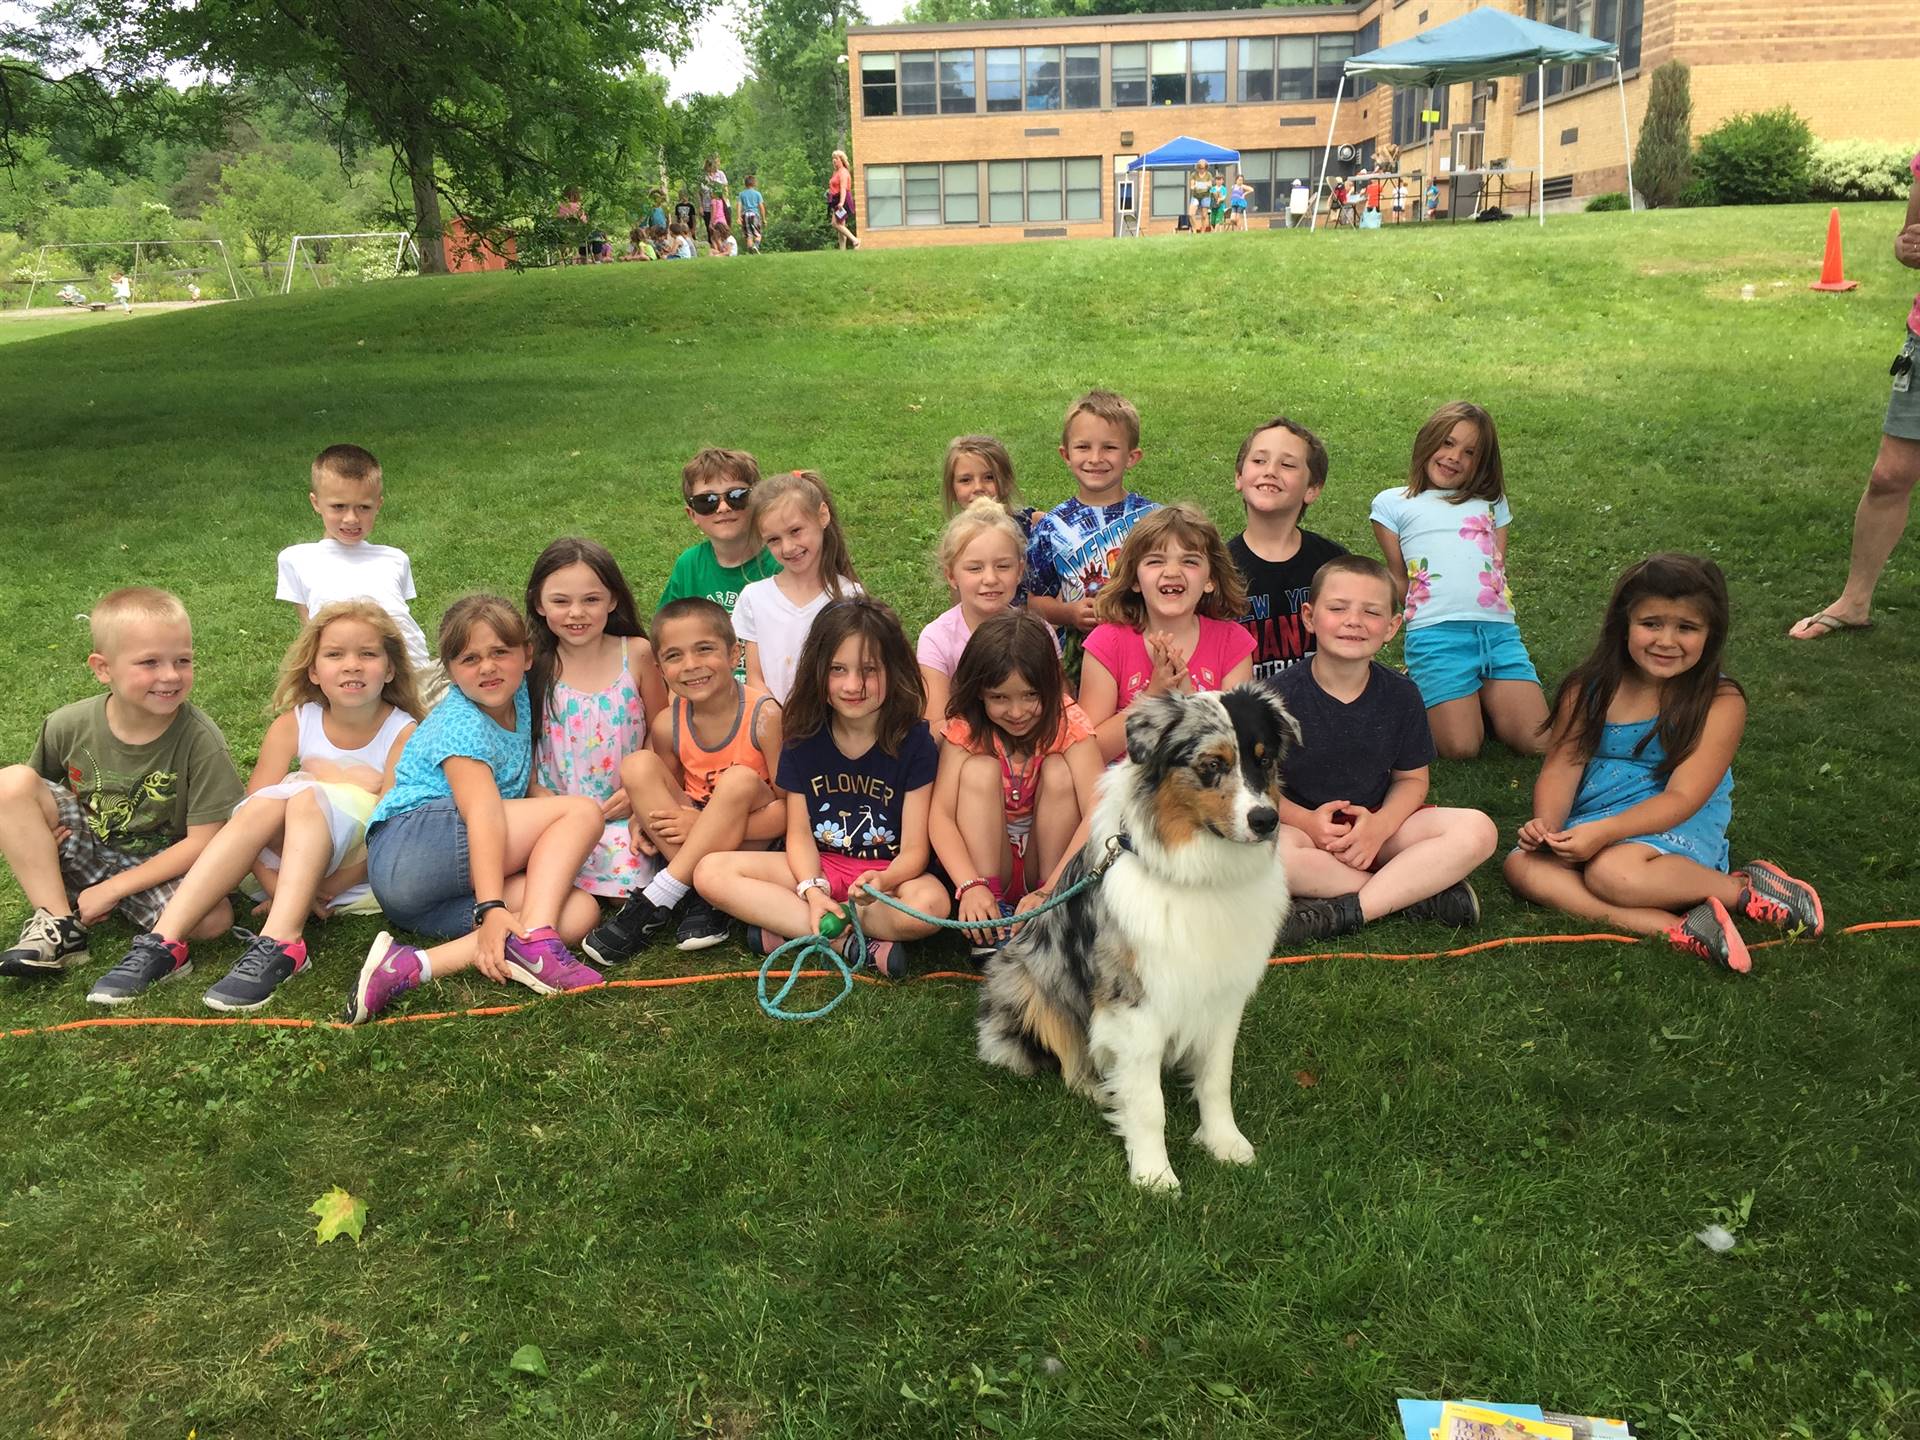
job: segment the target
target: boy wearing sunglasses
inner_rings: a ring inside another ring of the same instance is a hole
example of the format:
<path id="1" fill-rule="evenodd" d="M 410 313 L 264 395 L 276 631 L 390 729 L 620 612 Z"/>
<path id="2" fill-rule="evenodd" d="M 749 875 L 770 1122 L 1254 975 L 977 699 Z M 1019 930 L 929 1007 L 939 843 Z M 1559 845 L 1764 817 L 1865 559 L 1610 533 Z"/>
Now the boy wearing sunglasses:
<path id="1" fill-rule="evenodd" d="M 682 487 L 687 513 L 706 538 L 685 550 L 674 565 L 659 600 L 660 607 L 679 599 L 704 598 L 719 604 L 731 615 L 742 589 L 749 583 L 776 574 L 780 567 L 761 541 L 748 514 L 752 491 L 761 477 L 754 457 L 747 452 L 710 447 L 700 450 L 682 470 Z"/>

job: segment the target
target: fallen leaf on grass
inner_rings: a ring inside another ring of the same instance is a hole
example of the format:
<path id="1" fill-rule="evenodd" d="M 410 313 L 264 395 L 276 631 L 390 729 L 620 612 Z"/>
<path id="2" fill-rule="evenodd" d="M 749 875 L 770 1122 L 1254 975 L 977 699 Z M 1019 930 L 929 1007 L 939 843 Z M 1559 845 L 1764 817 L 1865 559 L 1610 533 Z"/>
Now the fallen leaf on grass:
<path id="1" fill-rule="evenodd" d="M 309 1207 L 309 1213 L 319 1217 L 315 1228 L 317 1245 L 324 1244 L 344 1233 L 360 1243 L 366 1219 L 366 1207 L 363 1201 L 337 1186 L 324 1194 Z"/>
<path id="2" fill-rule="evenodd" d="M 548 1377 L 549 1371 L 542 1350 L 536 1344 L 528 1343 L 518 1348 L 509 1361 L 509 1369 L 544 1378 Z"/>
<path id="3" fill-rule="evenodd" d="M 1302 1088 L 1314 1088 L 1319 1082 L 1317 1075 L 1310 1070 L 1302 1069 L 1294 1072 L 1294 1078 L 1298 1086 Z"/>

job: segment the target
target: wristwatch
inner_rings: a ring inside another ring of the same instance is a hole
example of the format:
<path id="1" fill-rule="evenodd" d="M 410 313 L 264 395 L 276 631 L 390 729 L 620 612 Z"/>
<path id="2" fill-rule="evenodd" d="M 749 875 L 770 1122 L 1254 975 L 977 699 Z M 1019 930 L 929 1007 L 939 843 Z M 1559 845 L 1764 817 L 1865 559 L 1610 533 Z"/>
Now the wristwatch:
<path id="1" fill-rule="evenodd" d="M 507 908 L 504 901 L 496 899 L 477 903 L 474 907 L 472 913 L 472 920 L 473 928 L 477 930 L 480 926 L 485 915 L 489 912 L 495 910 L 503 910 Z"/>
<path id="2" fill-rule="evenodd" d="M 795 894 L 804 900 L 808 891 L 814 889 L 819 889 L 830 894 L 831 886 L 827 878 L 823 876 L 815 876 L 798 883 L 795 887 Z"/>

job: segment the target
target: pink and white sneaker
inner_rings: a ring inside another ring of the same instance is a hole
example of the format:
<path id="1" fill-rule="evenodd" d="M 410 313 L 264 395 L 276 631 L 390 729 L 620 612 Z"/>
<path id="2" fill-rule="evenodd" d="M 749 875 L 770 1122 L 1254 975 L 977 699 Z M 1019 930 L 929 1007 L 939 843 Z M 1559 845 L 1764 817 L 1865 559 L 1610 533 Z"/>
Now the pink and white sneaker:
<path id="1" fill-rule="evenodd" d="M 552 927 L 539 927 L 524 937 L 510 933 L 505 941 L 506 963 L 513 979 L 542 995 L 593 987 L 605 984 L 605 978 L 600 972 L 577 959 Z"/>

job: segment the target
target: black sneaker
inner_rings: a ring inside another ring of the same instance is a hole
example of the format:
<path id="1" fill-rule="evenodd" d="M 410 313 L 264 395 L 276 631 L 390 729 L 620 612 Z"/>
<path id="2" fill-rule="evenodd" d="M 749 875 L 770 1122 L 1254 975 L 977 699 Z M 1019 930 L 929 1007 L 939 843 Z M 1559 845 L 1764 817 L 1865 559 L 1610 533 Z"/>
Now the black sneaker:
<path id="1" fill-rule="evenodd" d="M 74 916 L 57 916 L 37 907 L 23 928 L 16 946 L 0 954 L 0 975 L 23 978 L 57 976 L 68 968 L 88 959 L 88 943 L 85 931 Z"/>
<path id="2" fill-rule="evenodd" d="M 641 891 L 634 891 L 614 915 L 594 928 L 581 944 L 581 950 L 601 967 L 624 962 L 648 947 L 673 923 L 674 909 L 656 904 Z"/>
<path id="3" fill-rule="evenodd" d="M 281 942 L 238 929 L 236 934 L 246 939 L 247 945 L 241 957 L 223 978 L 203 994 L 203 1002 L 208 1008 L 222 1012 L 249 1013 L 263 1008 L 284 981 L 311 968 L 305 941 Z"/>
<path id="4" fill-rule="evenodd" d="M 1469 928 L 1479 924 L 1481 912 L 1476 892 L 1467 881 L 1461 880 L 1432 896 L 1416 901 L 1399 913 L 1405 918 L 1435 922 L 1455 928 Z"/>
<path id="5" fill-rule="evenodd" d="M 685 952 L 698 951 L 725 943 L 729 933 L 729 920 L 696 893 L 689 893 L 676 933 L 677 948 Z"/>
<path id="6" fill-rule="evenodd" d="M 1365 924 L 1357 893 L 1349 893 L 1338 897 L 1328 898 L 1295 898 L 1276 940 L 1276 945 L 1283 948 L 1304 943 L 1326 940 L 1357 931 Z"/>
<path id="7" fill-rule="evenodd" d="M 184 945 L 173 946 L 156 934 L 149 932 L 137 935 L 126 958 L 96 981 L 87 997 L 88 1003 L 116 1007 L 136 998 L 152 986 L 189 975 L 194 967 Z"/>

